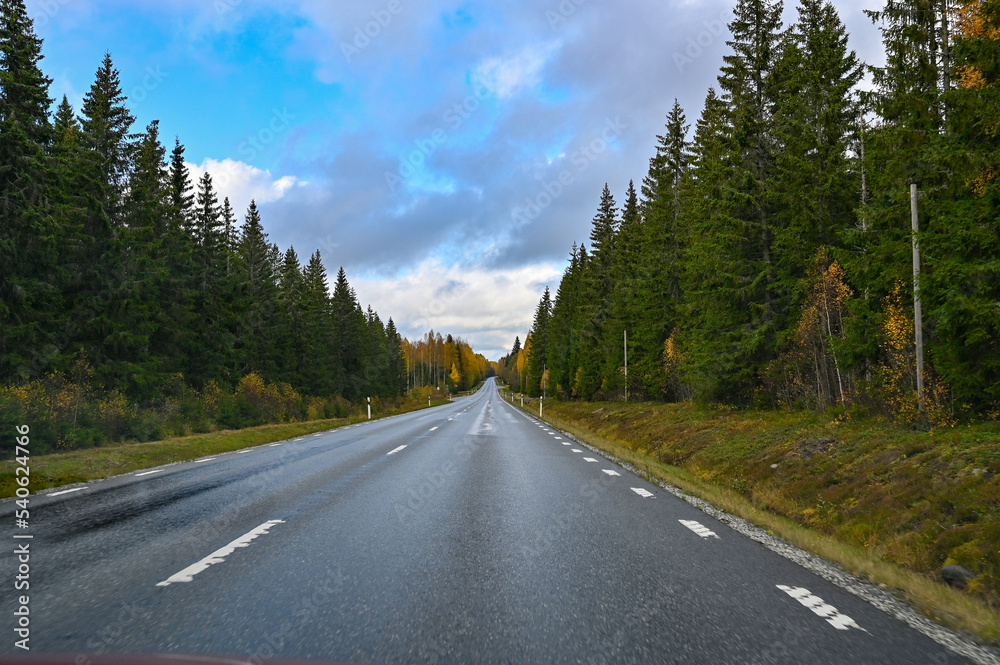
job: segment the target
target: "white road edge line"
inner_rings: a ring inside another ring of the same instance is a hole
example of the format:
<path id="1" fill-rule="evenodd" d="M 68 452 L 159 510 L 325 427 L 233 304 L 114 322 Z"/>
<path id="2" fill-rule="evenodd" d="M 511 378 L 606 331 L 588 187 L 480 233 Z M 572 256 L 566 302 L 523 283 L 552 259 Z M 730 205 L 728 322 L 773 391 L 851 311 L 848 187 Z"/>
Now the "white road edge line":
<path id="1" fill-rule="evenodd" d="M 616 471 L 609 469 L 604 469 L 603 472 L 604 473 L 611 476 L 620 476 L 621 474 Z"/>
<path id="2" fill-rule="evenodd" d="M 56 496 L 73 492 L 80 491 L 86 489 L 85 487 L 79 487 L 75 488 L 69 489 L 50 493 L 45 496 Z"/>
<path id="3" fill-rule="evenodd" d="M 245 449 L 247 450 L 242 450 L 237 452 L 237 454 L 244 454 L 248 453 L 252 451 L 252 449 Z"/>
<path id="4" fill-rule="evenodd" d="M 716 539 L 720 539 L 717 534 L 695 520 L 686 520 L 680 519 L 679 522 L 692 531 L 703 538 L 715 537 Z"/>
<path id="5" fill-rule="evenodd" d="M 570 452 L 577 453 L 582 453 L 582 451 L 583 450 L 574 448 L 570 450 L 572 451 Z"/>
<path id="6" fill-rule="evenodd" d="M 438 427 L 437 426 L 430 428 L 429 432 L 430 431 L 434 431 L 438 429 Z"/>
<path id="7" fill-rule="evenodd" d="M 149 475 L 152 474 L 158 473 L 164 471 L 161 469 L 154 469 L 154 470 L 137 473 L 135 475 L 136 477 Z"/>
<path id="8" fill-rule="evenodd" d="M 392 455 L 396 453 L 401 451 L 407 447 L 407 445 L 402 445 L 387 453 L 387 455 Z"/>
<path id="9" fill-rule="evenodd" d="M 647 490 L 643 488 L 638 488 L 632 487 L 632 491 L 644 498 L 648 498 L 652 497 L 655 498 L 653 494 Z"/>
<path id="10" fill-rule="evenodd" d="M 201 463 L 209 461 L 216 459 L 215 457 L 211 457 L 209 458 L 205 458 L 193 461 L 195 462 L 193 463 Z"/>
<path id="11" fill-rule="evenodd" d="M 860 626 L 850 617 L 841 613 L 834 607 L 826 603 L 807 589 L 800 587 L 789 587 L 778 583 L 777 588 L 783 591 L 819 616 L 823 618 L 838 630 L 849 630 L 849 628 L 856 628 L 865 632 L 870 632 Z"/>
<path id="12" fill-rule="evenodd" d="M 212 565 L 223 562 L 227 556 L 239 548 L 247 547 L 251 541 L 264 534 L 276 524 L 284 523 L 284 520 L 271 520 L 266 522 L 214 552 L 208 556 L 173 575 L 162 582 L 157 583 L 156 586 L 163 587 L 168 586 L 173 583 L 191 582 L 194 576 Z"/>

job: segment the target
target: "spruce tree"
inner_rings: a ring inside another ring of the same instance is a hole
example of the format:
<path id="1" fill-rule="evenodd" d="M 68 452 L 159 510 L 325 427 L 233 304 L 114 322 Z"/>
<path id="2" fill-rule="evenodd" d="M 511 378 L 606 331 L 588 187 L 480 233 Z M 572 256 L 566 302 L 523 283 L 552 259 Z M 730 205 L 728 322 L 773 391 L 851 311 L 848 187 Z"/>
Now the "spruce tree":
<path id="1" fill-rule="evenodd" d="M 302 374 L 304 385 L 310 394 L 323 395 L 333 395 L 338 393 L 342 386 L 337 381 L 342 381 L 340 359 L 334 346 L 333 315 L 326 272 L 318 249 L 311 257 L 303 272 L 301 305 L 303 321 L 303 359 Z"/>
<path id="2" fill-rule="evenodd" d="M 342 266 L 338 272 L 331 299 L 333 320 L 333 356 L 335 360 L 333 374 L 337 391 L 349 399 L 355 400 L 362 397 L 364 381 L 361 355 L 365 325 L 365 317 L 357 300 L 355 292 L 348 282 Z"/>
<path id="3" fill-rule="evenodd" d="M 100 190 L 95 192 L 107 215 L 114 225 L 121 226 L 124 216 L 122 202 L 129 176 L 136 138 L 130 131 L 135 119 L 125 104 L 127 98 L 122 91 L 118 70 L 114 68 L 110 54 L 106 53 L 101 65 L 97 71 L 95 80 L 84 99 L 81 121 L 85 146 L 90 150 L 99 176 Z"/>
<path id="4" fill-rule="evenodd" d="M 532 343 L 531 352 L 528 358 L 524 391 L 531 395 L 541 395 L 541 385 L 547 356 L 548 340 L 548 330 L 552 312 L 552 303 L 549 288 L 546 287 L 536 309 L 531 331 Z"/>
<path id="5" fill-rule="evenodd" d="M 46 152 L 52 140 L 52 128 L 48 116 L 50 79 L 39 70 L 42 41 L 35 35 L 33 25 L 21 0 L 4 0 L 0 5 L 0 219 L 0 321 L 0 380 L 16 377 L 26 379 L 49 367 L 64 349 L 50 344 L 63 317 L 63 305 L 61 297 L 60 236 L 49 207 L 50 187 Z"/>
<path id="6" fill-rule="evenodd" d="M 781 41 L 781 3 L 764 0 L 739 0 L 730 27 L 732 53 L 725 55 L 718 82 L 725 102 L 727 131 L 721 134 L 731 164 L 721 192 L 723 199 L 711 218 L 701 220 L 705 225 L 699 241 L 714 235 L 717 273 L 714 288 L 701 290 L 702 306 L 724 317 L 711 329 L 721 331 L 722 353 L 730 362 L 717 363 L 707 352 L 702 357 L 723 370 L 719 373 L 704 365 L 702 369 L 715 374 L 712 398 L 747 403 L 757 392 L 765 366 L 775 355 L 779 329 L 787 313 L 787 303 L 780 299 L 773 242 L 777 221 L 775 146 L 773 127 L 775 96 L 774 73 Z"/>
<path id="7" fill-rule="evenodd" d="M 239 285 L 238 313 L 237 318 L 241 324 L 235 340 L 239 372 L 244 374 L 253 372 L 272 377 L 275 369 L 275 332 L 271 324 L 274 320 L 277 303 L 277 282 L 274 268 L 276 248 L 271 245 L 263 228 L 255 201 L 250 202 L 242 227 L 236 253 L 237 277 Z"/>
<path id="8" fill-rule="evenodd" d="M 644 392 L 647 396 L 662 397 L 665 389 L 661 358 L 664 341 L 679 323 L 679 310 L 682 298 L 681 284 L 684 212 L 681 203 L 681 186 L 689 168 L 690 157 L 687 133 L 689 129 L 683 110 L 676 99 L 667 118 L 664 135 L 657 135 L 656 154 L 650 159 L 648 172 L 643 181 L 643 208 L 644 222 L 637 240 L 636 261 L 636 286 L 631 318 L 634 322 L 630 329 L 630 377 L 634 377 L 630 392 Z"/>

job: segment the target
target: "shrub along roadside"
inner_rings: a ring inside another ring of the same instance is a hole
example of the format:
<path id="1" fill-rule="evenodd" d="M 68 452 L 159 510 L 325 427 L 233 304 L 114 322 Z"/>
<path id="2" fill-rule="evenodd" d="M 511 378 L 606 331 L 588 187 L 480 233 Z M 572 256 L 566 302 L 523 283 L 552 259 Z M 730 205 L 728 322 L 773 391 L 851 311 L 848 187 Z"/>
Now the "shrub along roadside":
<path id="1" fill-rule="evenodd" d="M 856 575 L 884 585 L 939 622 L 1000 645 L 1000 479 L 1000 427 L 994 422 L 923 433 L 869 419 L 857 421 L 807 413 L 741 411 L 685 405 L 561 402 L 553 400 L 545 405 L 545 420 L 663 480 L 766 529 L 807 550 L 840 564 Z M 956 562 L 980 574 L 965 592 L 950 588 L 940 582 L 940 567 Z"/>
<path id="2" fill-rule="evenodd" d="M 224 430 L 232 430 L 274 423 L 287 423 L 347 417 L 362 407 L 339 396 L 317 397 L 298 394 L 289 384 L 268 382 L 254 372 L 244 376 L 231 388 L 210 380 L 201 390 L 189 386 L 181 375 L 175 375 L 160 387 L 156 398 L 141 403 L 131 402 L 119 391 L 102 389 L 93 382 L 93 372 L 85 360 L 79 360 L 71 371 L 51 373 L 37 380 L 17 386 L 0 386 L 0 459 L 12 457 L 14 452 L 14 427 L 23 424 L 31 425 L 34 455 L 75 450 L 131 441 L 144 442 Z M 404 397 L 375 397 L 371 406 L 377 412 L 398 407 L 406 401 Z"/>
<path id="3" fill-rule="evenodd" d="M 100 479 L 173 462 L 178 462 L 283 440 L 355 423 L 366 419 L 360 411 L 347 417 L 304 422 L 266 425 L 234 431 L 225 431 L 193 435 L 152 442 L 119 444 L 55 454 L 41 455 L 30 456 L 30 491 L 36 493 L 47 488 Z M 14 459 L 0 461 L 0 498 L 14 497 L 16 485 Z M 395 409 L 384 411 L 373 410 L 373 419 L 428 408 L 426 400 L 408 399 Z M 445 404 L 446 400 L 436 400 L 433 405 Z"/>

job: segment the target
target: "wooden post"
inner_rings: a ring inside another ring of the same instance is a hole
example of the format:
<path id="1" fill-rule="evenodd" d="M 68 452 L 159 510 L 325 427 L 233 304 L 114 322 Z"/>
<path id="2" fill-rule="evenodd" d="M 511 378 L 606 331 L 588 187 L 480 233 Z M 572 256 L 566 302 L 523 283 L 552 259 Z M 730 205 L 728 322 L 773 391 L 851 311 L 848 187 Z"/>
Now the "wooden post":
<path id="1" fill-rule="evenodd" d="M 917 236 L 919 228 L 917 200 L 918 194 L 916 182 L 910 184 L 913 272 L 915 342 L 916 348 L 916 362 L 918 405 L 919 410 L 923 413 L 925 406 L 923 373 L 924 365 L 924 349 L 922 329 L 922 311 L 919 282 L 920 266 L 920 257 L 918 240 Z"/>
<path id="2" fill-rule="evenodd" d="M 628 402 L 628 371 L 627 338 L 627 330 L 623 330 L 624 338 L 624 361 L 625 369 L 624 367 L 625 390 L 625 401 Z"/>

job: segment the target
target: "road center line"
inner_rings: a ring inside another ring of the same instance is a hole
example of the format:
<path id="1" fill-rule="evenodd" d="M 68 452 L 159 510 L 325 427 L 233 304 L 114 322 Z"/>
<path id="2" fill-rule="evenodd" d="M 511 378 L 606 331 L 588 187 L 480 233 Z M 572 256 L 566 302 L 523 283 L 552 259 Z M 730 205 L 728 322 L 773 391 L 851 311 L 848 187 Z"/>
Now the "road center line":
<path id="1" fill-rule="evenodd" d="M 156 470 L 147 471 L 139 473 L 136 473 L 135 476 L 144 476 L 157 473 L 162 472 L 162 469 L 154 469 Z"/>
<path id="2" fill-rule="evenodd" d="M 401 451 L 407 447 L 407 445 L 402 445 L 387 453 L 387 455 L 392 455 L 396 453 Z"/>
<path id="3" fill-rule="evenodd" d="M 247 547 L 251 541 L 264 534 L 276 524 L 284 523 L 284 520 L 271 520 L 259 526 L 214 552 L 210 555 L 173 575 L 163 582 L 159 582 L 156 586 L 165 587 L 173 583 L 186 582 L 191 582 L 194 576 L 212 565 L 223 562 L 225 558 L 238 548 Z"/>
<path id="4" fill-rule="evenodd" d="M 83 487 L 79 487 L 75 488 L 69 489 L 50 493 L 45 496 L 56 496 L 73 492 L 80 491 L 87 488 Z"/>

